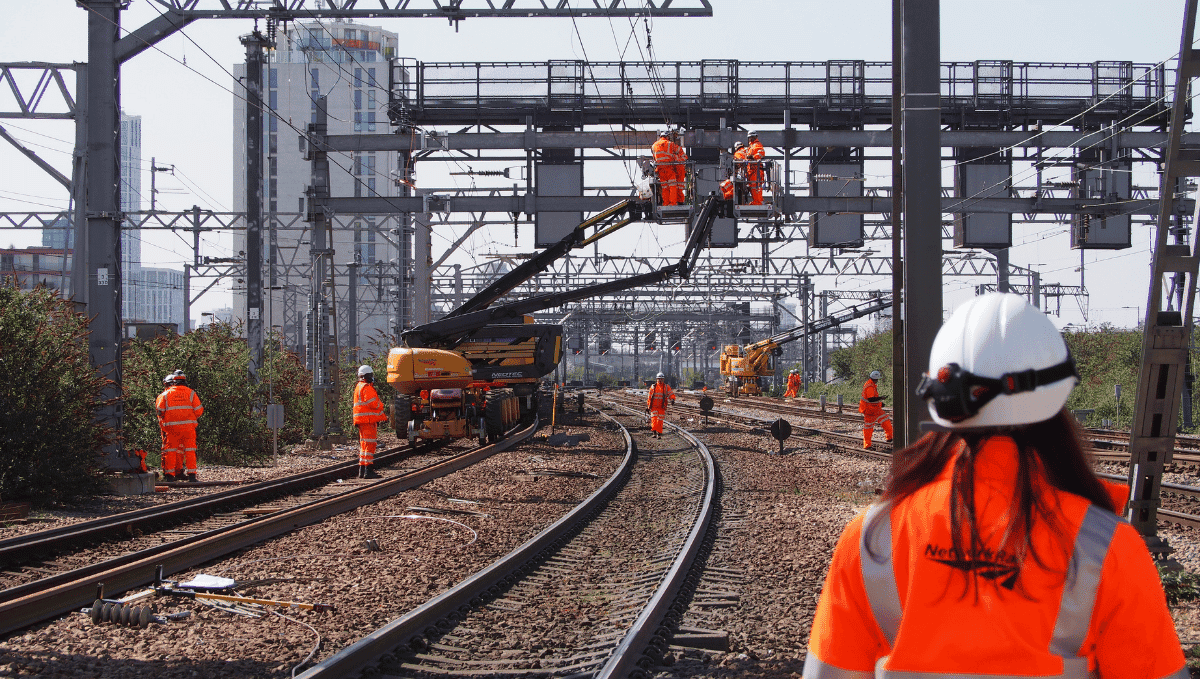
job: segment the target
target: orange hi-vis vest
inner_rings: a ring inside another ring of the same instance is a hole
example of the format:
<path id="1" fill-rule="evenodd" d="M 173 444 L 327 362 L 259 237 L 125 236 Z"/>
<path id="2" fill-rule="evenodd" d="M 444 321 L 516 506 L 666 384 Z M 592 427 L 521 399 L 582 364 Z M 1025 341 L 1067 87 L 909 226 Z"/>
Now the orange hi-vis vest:
<path id="1" fill-rule="evenodd" d="M 171 427 L 198 426 L 198 418 L 203 415 L 204 409 L 200 400 L 192 389 L 184 385 L 172 385 L 159 395 L 156 400 L 156 408 L 160 425 L 164 427 Z"/>
<path id="2" fill-rule="evenodd" d="M 671 165 L 676 161 L 675 146 L 667 137 L 661 137 L 654 142 L 651 149 L 654 155 L 654 161 L 657 166 L 662 167 Z"/>
<path id="3" fill-rule="evenodd" d="M 671 387 L 664 382 L 661 386 L 657 383 L 651 386 L 648 393 L 647 406 L 652 412 L 656 412 L 665 413 L 667 401 L 674 402 L 675 396 Z"/>
<path id="4" fill-rule="evenodd" d="M 839 540 L 815 615 L 804 672 L 806 679 L 868 679 L 872 677 L 1055 677 L 1120 679 L 1188 677 L 1184 659 L 1154 563 L 1140 535 L 1131 525 L 1080 497 L 1053 487 L 1040 469 L 1034 470 L 1034 491 L 1054 515 L 1058 529 L 1036 514 L 1029 540 L 1041 563 L 1031 554 L 1017 555 L 1000 543 L 1017 482 L 1018 450 L 1010 437 L 988 439 L 975 456 L 975 506 L 983 543 L 966 554 L 956 552 L 951 541 L 949 501 L 954 460 L 933 481 L 902 500 L 878 504 L 849 523 Z"/>
<path id="5" fill-rule="evenodd" d="M 383 404 L 372 384 L 360 380 L 355 387 L 353 406 L 353 421 L 354 425 L 371 424 L 386 421 Z"/>
<path id="6" fill-rule="evenodd" d="M 859 412 L 870 415 L 879 414 L 883 412 L 882 401 L 869 401 L 868 399 L 879 397 L 876 381 L 868 379 L 863 387 L 859 405 Z"/>

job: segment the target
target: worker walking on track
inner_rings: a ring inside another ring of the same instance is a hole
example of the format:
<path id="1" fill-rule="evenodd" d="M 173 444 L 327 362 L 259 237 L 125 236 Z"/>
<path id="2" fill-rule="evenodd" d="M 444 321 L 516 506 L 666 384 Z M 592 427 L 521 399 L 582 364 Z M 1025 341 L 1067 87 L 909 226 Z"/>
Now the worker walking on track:
<path id="1" fill-rule="evenodd" d="M 683 166 L 678 163 L 677 145 L 671 140 L 672 131 L 664 128 L 660 133 L 657 141 L 653 144 L 652 149 L 657 174 L 659 182 L 663 206 L 672 206 L 682 204 L 683 200 L 682 184 L 683 176 Z"/>
<path id="2" fill-rule="evenodd" d="M 859 411 L 864 416 L 863 439 L 863 448 L 867 450 L 871 446 L 875 424 L 880 424 L 884 430 L 887 442 L 891 442 L 893 438 L 893 430 L 890 417 L 884 410 L 882 404 L 884 398 L 878 394 L 877 382 L 881 377 L 880 371 L 876 370 L 870 373 L 869 378 L 864 384 L 859 405 Z"/>
<path id="3" fill-rule="evenodd" d="M 656 438 L 661 438 L 663 431 L 663 422 L 666 412 L 667 402 L 674 404 L 676 396 L 670 386 L 665 383 L 665 375 L 660 371 L 656 376 L 656 383 L 649 388 L 646 410 L 650 415 L 651 428 Z"/>
<path id="4" fill-rule="evenodd" d="M 814 618 L 803 675 L 807 678 L 932 677 L 1098 677 L 1186 679 L 1189 675 L 1155 565 L 1139 532 L 1113 513 L 1114 502 L 1089 465 L 1077 424 L 1064 406 L 1078 377 L 1064 340 L 1043 313 L 1015 294 L 994 293 L 975 298 L 954 312 L 933 341 L 928 372 L 917 390 L 932 418 L 926 436 L 894 455 L 880 502 L 850 522 L 837 544 Z"/>
<path id="5" fill-rule="evenodd" d="M 750 130 L 747 134 L 746 157 L 746 176 L 751 198 L 750 205 L 763 205 L 763 191 L 766 183 L 765 166 L 761 161 L 765 158 L 765 149 L 758 139 L 758 133 Z"/>
<path id="6" fill-rule="evenodd" d="M 377 435 L 378 423 L 386 421 L 386 417 L 383 404 L 373 384 L 373 368 L 369 365 L 361 365 L 357 372 L 359 380 L 355 387 L 353 399 L 353 422 L 359 431 L 360 450 L 358 478 L 369 479 L 380 478 L 373 468 L 374 456 L 377 449 Z"/>
<path id="7" fill-rule="evenodd" d="M 162 435 L 162 465 L 164 481 L 197 481 L 197 463 L 196 459 L 197 441 L 196 433 L 199 417 L 203 415 L 204 409 L 195 391 L 186 385 L 186 375 L 179 369 L 163 378 L 166 388 L 156 399 L 155 405 Z"/>
<path id="8" fill-rule="evenodd" d="M 787 385 L 784 397 L 797 397 L 802 388 L 802 380 L 797 370 L 793 369 L 788 376 Z"/>

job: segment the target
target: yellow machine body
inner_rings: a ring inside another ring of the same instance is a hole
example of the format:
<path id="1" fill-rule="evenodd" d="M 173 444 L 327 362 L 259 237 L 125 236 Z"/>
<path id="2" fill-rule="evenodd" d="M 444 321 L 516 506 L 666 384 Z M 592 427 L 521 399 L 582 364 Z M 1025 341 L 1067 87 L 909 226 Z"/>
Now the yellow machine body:
<path id="1" fill-rule="evenodd" d="M 470 361 L 458 353 L 439 349 L 396 347 L 389 350 L 387 369 L 387 380 L 400 394 L 417 395 L 423 390 L 465 388 L 473 382 Z"/>

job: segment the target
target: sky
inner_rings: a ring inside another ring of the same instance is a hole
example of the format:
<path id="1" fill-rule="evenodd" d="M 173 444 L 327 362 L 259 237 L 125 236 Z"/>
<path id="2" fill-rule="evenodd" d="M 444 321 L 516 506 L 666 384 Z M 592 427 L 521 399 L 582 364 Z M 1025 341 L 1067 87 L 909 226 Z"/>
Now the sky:
<path id="1" fill-rule="evenodd" d="M 651 51 L 647 50 L 645 25 L 624 19 L 474 18 L 453 26 L 439 19 L 380 19 L 363 21 L 400 33 L 399 55 L 422 61 L 543 61 L 552 59 L 641 60 L 651 55 L 656 60 L 734 59 L 755 61 L 890 60 L 891 0 L 712 0 L 713 18 L 661 18 L 651 21 Z M 176 167 L 176 177 L 159 173 L 159 210 L 184 210 L 194 205 L 219 211 L 232 210 L 233 95 L 231 89 L 233 64 L 245 62 L 239 38 L 254 28 L 250 20 L 200 20 L 131 60 L 121 69 L 123 110 L 142 117 L 142 194 L 148 208 L 151 160 Z M 1017 61 L 1072 62 L 1115 60 L 1157 64 L 1178 52 L 1184 1 L 1172 0 L 942 0 L 941 60 L 1011 59 Z M 1085 282 L 1091 294 L 1087 320 L 1071 298 L 1064 299 L 1057 325 L 1108 324 L 1131 328 L 1145 312 L 1150 256 L 1150 228 L 1134 227 L 1134 248 L 1084 252 Z M 0 0 L 0 62 L 84 62 L 87 57 L 87 13 L 72 0 Z M 0 140 L 0 211 L 16 212 L 66 209 L 67 191 L 6 143 Z M 1012 263 L 1041 270 L 1043 282 L 1080 285 L 1080 251 L 1070 249 L 1067 229 L 1015 224 Z M 64 121 L 3 120 L 0 125 L 68 176 L 74 124 Z M 192 249 L 183 236 L 162 232 L 143 236 L 142 257 L 146 265 L 180 268 Z M 890 277 L 817 279 L 817 289 L 890 289 Z M 121 23 L 130 31 L 154 19 L 160 6 L 148 0 L 133 0 Z M 946 281 L 946 312 L 969 298 L 978 279 Z M 200 298 L 192 316 L 231 304 L 227 283 Z M 37 233 L 8 229 L 0 233 L 0 246 L 41 244 Z M 204 255 L 232 256 L 228 236 L 205 236 Z M 509 251 L 530 251 L 533 227 L 524 225 L 520 246 Z M 1135 177 L 1136 186 L 1157 185 L 1154 176 Z M 434 247 L 454 239 L 454 234 L 436 237 Z M 510 226 L 505 237 L 488 240 L 512 243 Z M 804 246 L 783 253 L 804 254 Z M 648 240 L 636 247 L 655 247 Z"/>

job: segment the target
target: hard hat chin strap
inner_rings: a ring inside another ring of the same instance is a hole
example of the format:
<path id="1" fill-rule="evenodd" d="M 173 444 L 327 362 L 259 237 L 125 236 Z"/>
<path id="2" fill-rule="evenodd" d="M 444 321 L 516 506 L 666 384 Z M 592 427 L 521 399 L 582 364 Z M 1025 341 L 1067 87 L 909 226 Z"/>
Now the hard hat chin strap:
<path id="1" fill-rule="evenodd" d="M 1008 395 L 1031 391 L 1040 386 L 1051 384 L 1070 377 L 1079 377 L 1073 358 L 1068 350 L 1067 358 L 1061 363 L 1042 369 L 1031 369 L 1003 374 L 1000 378 L 983 377 L 962 369 L 958 363 L 951 363 L 938 369 L 935 378 L 925 373 L 916 391 L 917 396 L 931 401 L 939 417 L 952 422 L 958 422 L 974 416 L 990 401 L 1000 395 Z"/>

